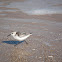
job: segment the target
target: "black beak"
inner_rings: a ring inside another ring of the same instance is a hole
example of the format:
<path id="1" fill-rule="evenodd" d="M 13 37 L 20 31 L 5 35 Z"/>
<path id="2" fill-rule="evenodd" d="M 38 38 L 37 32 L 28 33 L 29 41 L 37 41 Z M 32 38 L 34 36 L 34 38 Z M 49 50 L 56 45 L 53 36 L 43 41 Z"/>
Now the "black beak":
<path id="1" fill-rule="evenodd" d="M 11 35 L 10 33 L 7 37 Z"/>

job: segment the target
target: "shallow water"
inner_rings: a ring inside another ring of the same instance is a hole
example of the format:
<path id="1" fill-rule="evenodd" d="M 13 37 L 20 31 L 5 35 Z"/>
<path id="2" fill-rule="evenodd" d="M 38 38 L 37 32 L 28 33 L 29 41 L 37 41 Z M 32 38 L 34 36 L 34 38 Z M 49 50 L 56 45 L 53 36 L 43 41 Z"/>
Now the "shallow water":
<path id="1" fill-rule="evenodd" d="M 27 0 L 23 2 L 8 2 L 10 1 L 7 2 L 0 2 L 1 3 L 0 6 L 1 7 L 11 8 L 15 8 L 20 9 L 17 11 L 21 11 L 30 15 L 39 15 L 52 14 L 62 14 L 62 0 L 54 0 L 56 1 L 52 0 Z M 7 11 L 14 11 L 12 10 L 4 10 Z M 6 5 L 5 6 L 5 4 L 6 4 Z M 15 9 L 15 11 L 16 11 L 16 10 Z"/>
<path id="2" fill-rule="evenodd" d="M 58 5 L 62 4 L 62 0 L 54 0 L 56 1 L 52 0 L 53 1 L 45 0 L 47 1 L 41 0 L 36 1 L 38 0 L 28 0 L 24 2 L 17 2 L 9 3 L 11 4 L 6 6 L 9 7 L 14 8 L 14 7 L 19 9 L 24 12 L 28 14 L 35 15 L 49 14 L 60 13 L 62 13 L 62 6 L 53 6 L 56 5 L 60 4 Z"/>

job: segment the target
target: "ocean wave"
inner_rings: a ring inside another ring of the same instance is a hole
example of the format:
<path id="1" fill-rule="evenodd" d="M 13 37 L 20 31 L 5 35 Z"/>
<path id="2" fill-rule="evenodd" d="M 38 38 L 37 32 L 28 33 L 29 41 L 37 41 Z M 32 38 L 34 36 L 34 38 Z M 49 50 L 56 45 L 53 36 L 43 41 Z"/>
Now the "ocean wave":
<path id="1" fill-rule="evenodd" d="M 40 15 L 51 14 L 62 14 L 62 11 L 52 10 L 51 10 L 47 9 L 49 10 L 43 9 L 40 10 L 39 8 L 38 10 L 34 10 L 26 11 L 22 11 L 30 15 Z"/>

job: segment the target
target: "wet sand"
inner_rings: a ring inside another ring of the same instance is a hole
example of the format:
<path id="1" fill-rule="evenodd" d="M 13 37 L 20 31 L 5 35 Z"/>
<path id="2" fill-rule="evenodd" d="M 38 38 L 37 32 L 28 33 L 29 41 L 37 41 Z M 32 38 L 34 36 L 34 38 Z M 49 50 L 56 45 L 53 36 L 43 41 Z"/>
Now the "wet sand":
<path id="1" fill-rule="evenodd" d="M 62 14 L 52 14 L 40 15 L 29 15 L 21 11 L 20 12 L 18 8 L 12 8 L 0 7 L 1 10 L 7 10 L 5 11 L 0 11 L 0 18 L 4 18 L 2 17 L 7 18 L 12 18 L 21 19 L 19 18 L 24 19 L 34 19 L 47 20 L 59 22 L 62 22 Z"/>
<path id="2" fill-rule="evenodd" d="M 62 62 L 62 14 L 58 14 L 46 15 L 28 15 L 20 11 L 14 11 L 16 12 L 12 11 L 13 12 L 9 11 L 3 11 L 1 12 L 0 13 L 0 61 L 3 62 Z M 7 35 L 13 31 L 17 31 L 29 33 L 32 33 L 33 35 L 27 39 L 25 40 L 28 42 L 28 46 L 25 42 L 22 42 L 16 46 L 13 46 L 19 42 L 15 40 L 11 37 L 8 38 L 8 41 L 7 39 Z M 18 10 L 20 9 L 14 8 L 12 8 L 0 7 L 0 9 L 9 10 Z"/>
<path id="3" fill-rule="evenodd" d="M 57 21 L 59 22 L 53 20 L 52 22 L 50 19 L 48 20 L 46 19 L 44 20 L 40 18 L 41 19 L 33 18 L 31 17 L 30 19 L 28 15 L 28 18 L 24 17 L 24 19 L 22 18 L 20 19 L 22 20 L 17 20 L 18 19 L 15 15 L 16 20 L 11 20 L 9 19 L 14 17 L 10 16 L 12 15 L 9 16 L 8 14 L 7 18 L 6 20 L 4 16 L 1 17 L 3 18 L 0 18 L 0 61 L 3 62 L 9 62 L 7 61 L 12 62 L 42 62 L 40 61 L 48 62 L 52 62 L 50 61 L 55 62 L 59 62 L 57 61 L 61 62 L 62 60 L 62 22 Z M 27 39 L 26 40 L 28 43 L 28 45 L 24 42 L 21 43 L 16 46 L 13 46 L 19 41 L 16 41 L 11 37 L 9 37 L 8 41 L 7 39 L 7 35 L 12 31 L 17 31 L 30 33 L 31 31 L 33 35 Z M 10 41 L 10 40 L 14 40 L 14 41 Z M 22 15 L 20 16 L 21 17 L 22 17 Z"/>

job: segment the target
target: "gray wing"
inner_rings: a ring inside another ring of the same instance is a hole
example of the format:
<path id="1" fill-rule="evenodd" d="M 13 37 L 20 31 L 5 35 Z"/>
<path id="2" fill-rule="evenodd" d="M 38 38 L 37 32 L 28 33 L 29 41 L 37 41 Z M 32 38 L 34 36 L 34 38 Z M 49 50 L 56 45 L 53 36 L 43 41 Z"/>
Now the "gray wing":
<path id="1" fill-rule="evenodd" d="M 23 33 L 20 34 L 20 37 L 23 37 L 27 35 L 24 31 Z"/>
<path id="2" fill-rule="evenodd" d="M 20 34 L 25 35 L 27 34 L 24 32 Z"/>

